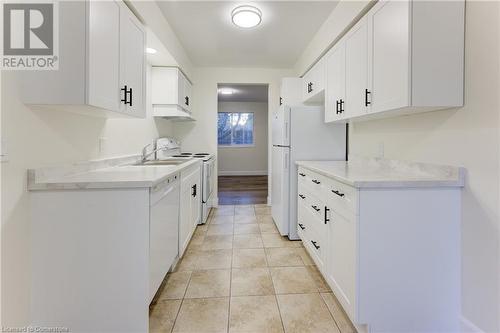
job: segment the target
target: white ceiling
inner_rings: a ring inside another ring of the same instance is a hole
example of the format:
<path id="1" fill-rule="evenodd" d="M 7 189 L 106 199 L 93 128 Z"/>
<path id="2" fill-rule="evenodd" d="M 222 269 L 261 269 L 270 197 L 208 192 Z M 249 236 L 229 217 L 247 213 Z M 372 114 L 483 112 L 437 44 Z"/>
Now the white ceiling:
<path id="1" fill-rule="evenodd" d="M 262 22 L 258 27 L 249 29 L 238 28 L 231 21 L 230 12 L 237 6 L 245 3 L 229 1 L 164 1 L 158 0 L 157 2 L 165 17 L 172 27 L 195 66 L 291 68 L 321 25 L 327 18 L 338 2 L 334 1 L 260 1 L 252 3 L 263 12 Z"/>
<path id="2" fill-rule="evenodd" d="M 218 94 L 218 102 L 268 102 L 268 85 L 246 84 L 219 84 L 217 89 L 230 89 L 233 91 L 233 95 L 228 95 Z"/>

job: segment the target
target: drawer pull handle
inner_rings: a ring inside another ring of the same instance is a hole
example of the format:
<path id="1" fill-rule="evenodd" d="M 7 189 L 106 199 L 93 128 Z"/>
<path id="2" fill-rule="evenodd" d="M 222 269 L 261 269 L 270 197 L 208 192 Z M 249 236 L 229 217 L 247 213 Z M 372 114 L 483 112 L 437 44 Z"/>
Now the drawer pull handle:
<path id="1" fill-rule="evenodd" d="M 311 242 L 316 249 L 319 249 L 320 248 L 319 244 L 318 246 L 316 241 L 311 241 Z"/>
<path id="2" fill-rule="evenodd" d="M 337 190 L 332 190 L 333 193 L 341 197 L 344 197 L 345 194 L 340 192 Z"/>
<path id="3" fill-rule="evenodd" d="M 303 224 L 299 224 L 301 223 L 298 224 L 301 229 L 304 230 L 306 229 Z"/>
<path id="4" fill-rule="evenodd" d="M 322 210 L 315 205 L 310 206 L 317 212 L 320 212 L 318 211 Z"/>
<path id="5" fill-rule="evenodd" d="M 316 181 L 315 179 L 311 181 L 316 184 L 320 184 L 321 182 L 317 180 Z"/>
<path id="6" fill-rule="evenodd" d="M 307 176 L 303 173 L 300 173 L 298 174 L 302 177 L 303 177 Z"/>
<path id="7" fill-rule="evenodd" d="M 326 224 L 331 221 L 330 220 L 328 217 L 328 213 L 330 210 L 326 205 L 324 208 L 324 224 Z"/>
<path id="8" fill-rule="evenodd" d="M 307 197 L 303 196 L 305 195 L 299 194 L 299 196 L 301 199 L 305 199 Z"/>

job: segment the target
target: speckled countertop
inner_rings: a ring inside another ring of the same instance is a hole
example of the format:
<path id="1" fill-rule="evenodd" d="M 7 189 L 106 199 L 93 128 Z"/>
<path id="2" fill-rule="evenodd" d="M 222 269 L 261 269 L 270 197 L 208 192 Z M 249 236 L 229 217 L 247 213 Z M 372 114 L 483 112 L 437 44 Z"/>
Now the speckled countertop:
<path id="1" fill-rule="evenodd" d="M 465 169 L 461 167 L 439 165 L 383 159 L 371 159 L 359 157 L 350 157 L 350 161 L 296 161 L 297 165 L 356 188 L 427 187 L 463 187 L 465 180 Z"/>
<path id="2" fill-rule="evenodd" d="M 135 166 L 133 164 L 138 162 L 138 157 L 132 156 L 104 160 L 84 162 L 62 167 L 55 167 L 35 169 L 28 170 L 28 189 L 32 191 L 35 190 L 55 190 L 88 189 L 127 188 L 143 188 L 152 187 L 162 182 L 168 178 L 178 173 L 183 169 L 201 162 L 200 160 L 194 159 L 178 165 L 149 166 Z"/>

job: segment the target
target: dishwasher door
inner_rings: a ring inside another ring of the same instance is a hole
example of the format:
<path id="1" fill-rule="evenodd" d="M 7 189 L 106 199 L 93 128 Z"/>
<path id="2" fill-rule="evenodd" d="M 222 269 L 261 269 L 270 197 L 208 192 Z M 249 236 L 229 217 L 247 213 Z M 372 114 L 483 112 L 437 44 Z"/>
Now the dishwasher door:
<path id="1" fill-rule="evenodd" d="M 150 269 L 150 282 L 149 303 L 152 300 L 168 271 L 178 255 L 178 228 L 180 187 L 178 179 L 178 176 L 174 176 L 156 187 L 151 189 L 150 198 L 150 253 L 149 257 Z"/>

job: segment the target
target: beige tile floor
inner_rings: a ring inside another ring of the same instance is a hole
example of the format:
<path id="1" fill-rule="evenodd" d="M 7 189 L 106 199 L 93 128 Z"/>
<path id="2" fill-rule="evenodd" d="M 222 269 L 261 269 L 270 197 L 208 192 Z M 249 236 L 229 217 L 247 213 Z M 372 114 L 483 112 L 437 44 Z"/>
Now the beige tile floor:
<path id="1" fill-rule="evenodd" d="M 303 247 L 300 241 L 291 241 L 279 235 L 270 215 L 270 208 L 264 205 L 222 206 L 218 209 L 213 209 L 206 225 L 198 226 L 185 254 L 172 273 L 168 274 L 161 290 L 150 310 L 150 332 L 181 332 L 198 333 L 221 332 L 272 333 L 276 332 L 289 333 L 324 332 L 343 333 L 356 332 L 328 286 Z"/>

